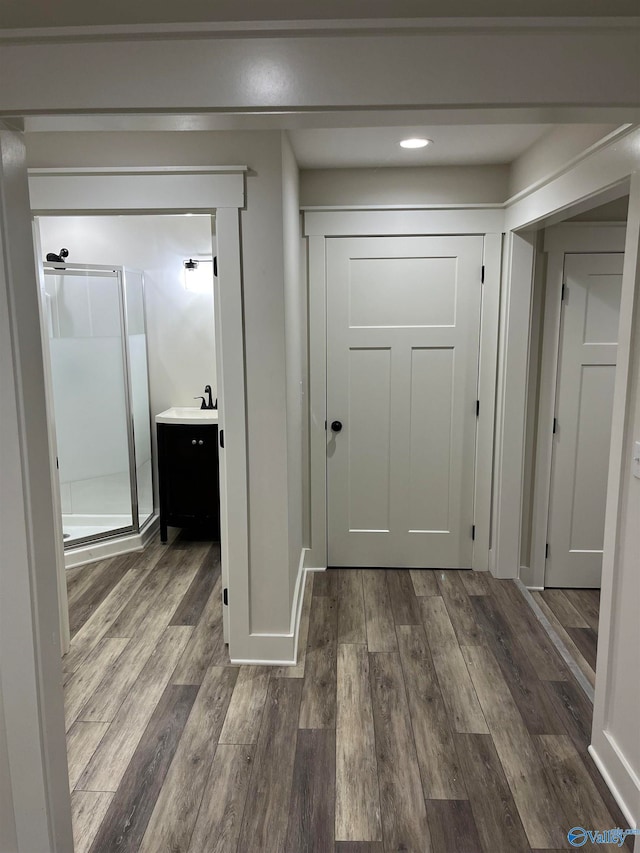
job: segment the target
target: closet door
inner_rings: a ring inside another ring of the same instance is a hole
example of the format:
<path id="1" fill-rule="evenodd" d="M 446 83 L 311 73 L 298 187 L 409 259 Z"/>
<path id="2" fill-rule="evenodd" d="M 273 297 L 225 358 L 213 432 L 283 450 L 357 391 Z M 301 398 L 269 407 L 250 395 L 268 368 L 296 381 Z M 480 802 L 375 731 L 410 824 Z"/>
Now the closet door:
<path id="1" fill-rule="evenodd" d="M 612 412 L 615 377 L 622 274 L 624 255 L 620 253 L 602 254 L 566 254 L 565 259 L 565 287 L 562 311 L 556 404 L 556 429 L 554 440 L 548 531 L 549 548 L 544 585 L 552 587 L 600 587 Z"/>
<path id="2" fill-rule="evenodd" d="M 467 568 L 471 567 L 478 360 L 483 239 L 479 237 L 386 237 L 382 238 L 343 238 L 328 240 L 327 273 L 328 428 L 327 432 L 329 564 L 337 566 Z"/>

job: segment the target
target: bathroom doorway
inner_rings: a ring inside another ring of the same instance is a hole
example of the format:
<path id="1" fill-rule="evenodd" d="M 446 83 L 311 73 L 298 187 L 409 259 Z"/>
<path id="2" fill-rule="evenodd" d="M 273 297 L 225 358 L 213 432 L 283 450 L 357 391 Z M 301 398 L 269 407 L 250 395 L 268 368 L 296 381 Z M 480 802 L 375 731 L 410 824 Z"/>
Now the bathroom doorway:
<path id="1" fill-rule="evenodd" d="M 179 405 L 198 405 L 194 400 L 208 383 L 219 400 L 219 430 L 224 433 L 224 447 L 220 452 L 220 551 L 225 632 L 231 658 L 246 659 L 250 630 L 248 595 L 249 591 L 247 441 L 241 252 L 240 247 L 241 223 L 239 212 L 245 205 L 245 167 L 171 168 L 156 169 L 131 167 L 124 169 L 83 169 L 71 175 L 68 170 L 30 170 L 29 179 L 32 212 L 40 223 L 40 257 L 63 246 L 70 249 L 69 262 L 112 263 L 114 247 L 132 252 L 117 259 L 125 266 L 144 270 L 148 295 L 151 272 L 168 252 L 176 262 L 172 267 L 173 285 L 159 273 L 154 306 L 146 297 L 151 413 Z M 146 258 L 132 255 L 139 239 L 132 224 L 144 220 L 156 226 L 170 220 L 182 230 L 199 227 L 208 242 L 199 244 L 180 242 L 166 234 L 149 241 Z M 114 243 L 105 233 L 93 243 L 90 257 L 80 256 L 90 245 L 74 231 L 74 246 L 67 245 L 69 232 L 46 235 L 42 226 L 44 219 L 60 228 L 65 219 L 86 225 L 104 220 L 120 223 L 120 236 Z M 189 292 L 183 284 L 184 260 L 212 258 L 217 257 L 215 296 Z M 175 369 L 185 370 L 185 359 L 195 349 L 200 353 L 199 367 L 190 371 L 188 380 L 180 389 L 175 380 Z M 187 321 L 178 309 L 186 301 L 194 308 Z M 205 349 L 199 342 L 199 330 L 206 327 L 209 343 Z M 60 587 L 64 584 L 64 560 L 60 561 Z M 164 398 L 158 397 L 158 388 L 164 389 Z M 202 299 L 210 299 L 205 309 Z"/>
<path id="2" fill-rule="evenodd" d="M 219 396 L 214 300 L 215 214 L 149 215 L 40 216 L 36 219 L 41 256 L 52 259 L 44 264 L 41 286 L 44 336 L 49 355 L 52 423 L 59 488 L 64 560 L 60 581 L 61 596 L 66 600 L 64 571 L 147 547 L 158 535 L 159 510 L 156 415 L 171 407 L 196 407 L 205 386 L 211 387 L 214 400 Z M 228 641 L 228 606 L 220 601 L 225 620 L 225 637 Z M 198 261 L 198 275 L 189 274 L 187 263 Z M 73 638 L 72 624 L 64 648 Z M 217 528 L 210 538 L 220 540 Z"/>
<path id="3" fill-rule="evenodd" d="M 214 323 L 212 215 L 176 215 L 42 216 L 37 219 L 42 256 L 65 252 L 64 263 L 49 262 L 44 265 L 43 316 L 49 342 L 66 567 L 141 547 L 156 534 L 158 506 L 155 415 L 171 406 L 195 406 L 206 384 L 212 386 L 214 398 L 218 391 Z M 201 269 L 195 288 L 183 265 L 190 257 L 199 260 Z"/>

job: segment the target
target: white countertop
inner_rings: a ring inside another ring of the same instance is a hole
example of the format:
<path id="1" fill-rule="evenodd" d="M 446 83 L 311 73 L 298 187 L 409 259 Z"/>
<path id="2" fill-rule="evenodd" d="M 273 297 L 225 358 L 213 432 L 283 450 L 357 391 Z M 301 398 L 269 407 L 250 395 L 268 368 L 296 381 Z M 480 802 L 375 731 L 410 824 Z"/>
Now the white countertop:
<path id="1" fill-rule="evenodd" d="M 155 417 L 155 422 L 163 424 L 198 425 L 218 424 L 218 409 L 201 409 L 198 407 L 173 407 L 162 412 Z"/>

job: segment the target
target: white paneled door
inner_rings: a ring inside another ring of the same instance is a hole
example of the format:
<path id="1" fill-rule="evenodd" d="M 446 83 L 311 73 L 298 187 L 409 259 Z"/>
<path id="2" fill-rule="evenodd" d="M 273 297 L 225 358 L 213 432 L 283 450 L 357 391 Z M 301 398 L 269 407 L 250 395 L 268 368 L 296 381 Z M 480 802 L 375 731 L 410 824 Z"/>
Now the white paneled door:
<path id="1" fill-rule="evenodd" d="M 483 241 L 482 237 L 433 237 L 335 238 L 327 241 L 327 371 L 328 529 L 330 566 L 455 568 L 471 568 L 478 366 Z"/>
<path id="2" fill-rule="evenodd" d="M 623 253 L 602 254 L 566 254 L 565 259 L 565 285 L 559 353 L 556 414 L 548 530 L 549 545 L 545 577 L 545 587 L 600 587 L 604 532 L 605 511 L 623 263 Z"/>

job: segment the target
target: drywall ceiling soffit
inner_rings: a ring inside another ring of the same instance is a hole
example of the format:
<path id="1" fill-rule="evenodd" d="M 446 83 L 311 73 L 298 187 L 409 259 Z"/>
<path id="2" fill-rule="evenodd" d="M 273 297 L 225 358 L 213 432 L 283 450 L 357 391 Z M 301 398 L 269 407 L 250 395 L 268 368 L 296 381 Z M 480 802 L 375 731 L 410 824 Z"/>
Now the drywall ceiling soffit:
<path id="1" fill-rule="evenodd" d="M 134 4 L 124 0 L 113 0 L 109 3 L 88 3 L 84 0 L 22 0 L 3 4 L 0 22 L 1 28 L 26 28 L 184 22 L 239 22 L 345 20 L 444 18 L 453 19 L 476 17 L 496 18 L 565 17 L 569 18 L 634 16 L 639 13 L 636 0 L 546 0 L 325 0 L 321 3 L 302 3 L 298 0 L 215 0 L 183 0 L 178 4 L 165 0 L 138 0 Z"/>

